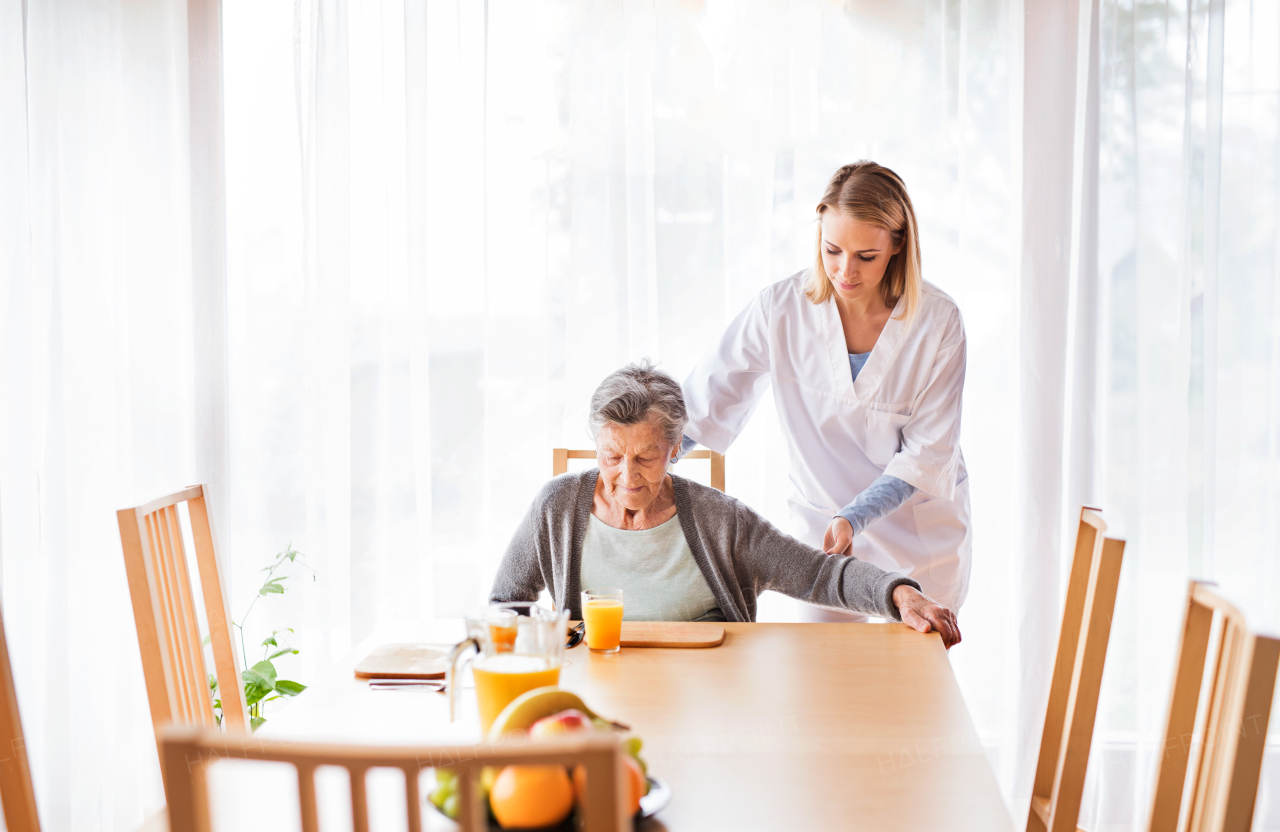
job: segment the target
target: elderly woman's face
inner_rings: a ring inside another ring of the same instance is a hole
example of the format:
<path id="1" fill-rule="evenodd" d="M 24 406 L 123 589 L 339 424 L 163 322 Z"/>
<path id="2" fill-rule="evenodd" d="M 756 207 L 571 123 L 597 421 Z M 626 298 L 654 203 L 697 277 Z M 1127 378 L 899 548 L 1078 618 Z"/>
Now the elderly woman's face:
<path id="1" fill-rule="evenodd" d="M 598 467 L 608 495 L 628 510 L 639 511 L 646 509 L 656 498 L 662 486 L 673 449 L 655 422 L 648 421 L 632 425 L 606 424 L 598 433 L 596 443 Z"/>

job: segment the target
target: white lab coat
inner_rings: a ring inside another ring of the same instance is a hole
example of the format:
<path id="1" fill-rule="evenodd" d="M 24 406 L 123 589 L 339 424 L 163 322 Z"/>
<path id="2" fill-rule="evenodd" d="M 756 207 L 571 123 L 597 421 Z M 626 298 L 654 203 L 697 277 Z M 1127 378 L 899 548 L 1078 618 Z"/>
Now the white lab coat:
<path id="1" fill-rule="evenodd" d="M 916 318 L 909 326 L 891 317 L 854 383 L 843 332 L 834 299 L 815 306 L 802 292 L 808 270 L 768 286 L 730 323 L 717 346 L 693 369 L 683 387 L 690 419 L 684 433 L 714 451 L 725 453 L 744 427 L 760 399 L 772 382 L 776 409 L 787 441 L 790 465 L 792 535 L 820 549 L 825 531 L 835 514 L 885 472 L 915 486 L 919 491 L 898 509 L 854 537 L 852 555 L 915 578 L 928 596 L 957 611 L 967 595 L 971 556 L 970 512 L 967 473 L 959 444 L 962 393 L 966 364 L 966 343 L 962 319 L 954 300 L 925 282 Z"/>

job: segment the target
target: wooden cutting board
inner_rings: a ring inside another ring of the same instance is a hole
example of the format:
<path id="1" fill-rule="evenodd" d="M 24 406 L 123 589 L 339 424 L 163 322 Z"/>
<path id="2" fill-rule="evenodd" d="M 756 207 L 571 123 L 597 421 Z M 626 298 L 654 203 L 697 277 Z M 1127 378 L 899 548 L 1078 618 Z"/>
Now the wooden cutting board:
<path id="1" fill-rule="evenodd" d="M 620 644 L 625 647 L 703 648 L 718 647 L 725 639 L 725 628 L 719 624 L 707 622 L 659 622 L 629 621 L 623 620 Z"/>
<path id="2" fill-rule="evenodd" d="M 356 666 L 354 673 L 357 678 L 429 679 L 441 679 L 445 677 L 453 645 L 414 643 L 390 643 L 379 646 Z"/>

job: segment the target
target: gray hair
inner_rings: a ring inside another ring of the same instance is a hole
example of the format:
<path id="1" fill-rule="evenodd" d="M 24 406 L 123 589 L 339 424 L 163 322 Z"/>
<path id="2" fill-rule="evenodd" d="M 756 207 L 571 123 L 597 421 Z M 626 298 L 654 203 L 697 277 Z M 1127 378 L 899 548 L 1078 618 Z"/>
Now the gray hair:
<path id="1" fill-rule="evenodd" d="M 626 366 L 612 373 L 603 380 L 591 397 L 588 429 L 593 441 L 605 424 L 632 425 L 652 420 L 657 422 L 664 436 L 672 446 L 679 447 L 688 418 L 681 387 L 671 376 L 656 368 L 652 362 L 646 359 Z"/>

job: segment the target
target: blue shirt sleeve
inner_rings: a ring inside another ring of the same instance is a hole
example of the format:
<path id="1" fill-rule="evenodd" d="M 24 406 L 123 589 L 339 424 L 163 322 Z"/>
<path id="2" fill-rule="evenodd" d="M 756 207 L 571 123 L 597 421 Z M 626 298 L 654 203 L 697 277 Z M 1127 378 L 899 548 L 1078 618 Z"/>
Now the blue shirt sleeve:
<path id="1" fill-rule="evenodd" d="M 855 536 L 876 521 L 891 513 L 902 505 L 916 493 L 917 489 L 912 485 L 894 476 L 884 474 L 879 477 L 850 503 L 838 512 L 836 516 L 846 519 L 851 525 Z"/>

